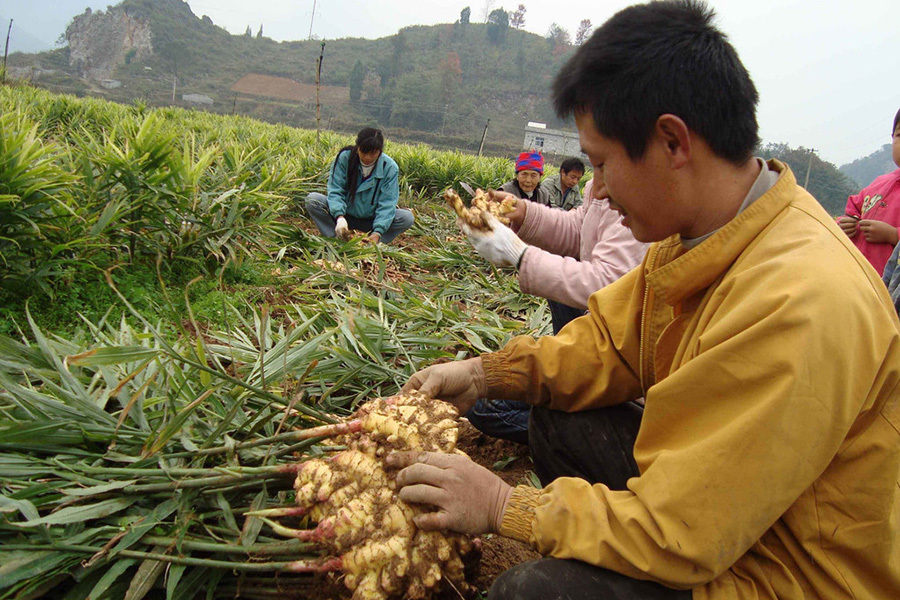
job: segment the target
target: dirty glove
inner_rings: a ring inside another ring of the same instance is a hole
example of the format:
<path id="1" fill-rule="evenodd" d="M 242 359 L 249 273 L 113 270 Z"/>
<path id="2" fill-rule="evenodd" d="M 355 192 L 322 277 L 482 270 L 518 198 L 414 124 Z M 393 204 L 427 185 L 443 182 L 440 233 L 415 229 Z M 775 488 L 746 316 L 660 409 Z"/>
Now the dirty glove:
<path id="1" fill-rule="evenodd" d="M 485 375 L 481 359 L 475 358 L 462 361 L 456 361 L 430 366 L 413 374 L 402 389 L 403 394 L 417 389 L 429 396 L 451 403 L 456 407 L 461 415 L 466 413 L 472 408 L 479 398 L 485 398 L 487 389 Z"/>
<path id="2" fill-rule="evenodd" d="M 343 215 L 337 218 L 335 226 L 335 233 L 338 238 L 342 240 L 347 240 L 350 236 L 350 232 L 347 221 Z"/>
<path id="3" fill-rule="evenodd" d="M 484 215 L 491 227 L 491 231 L 483 231 L 472 228 L 464 222 L 458 220 L 459 226 L 467 236 L 470 243 L 481 256 L 496 266 L 501 267 L 518 267 L 522 256 L 528 247 L 510 228 L 504 225 L 488 213 Z"/>
<path id="4" fill-rule="evenodd" d="M 513 488 L 492 472 L 462 455 L 431 452 L 396 452 L 387 457 L 387 466 L 401 469 L 396 478 L 400 498 L 406 502 L 425 505 L 435 508 L 430 512 L 421 513 L 414 517 L 415 525 L 424 531 L 449 530 L 470 535 L 498 532 Z"/>

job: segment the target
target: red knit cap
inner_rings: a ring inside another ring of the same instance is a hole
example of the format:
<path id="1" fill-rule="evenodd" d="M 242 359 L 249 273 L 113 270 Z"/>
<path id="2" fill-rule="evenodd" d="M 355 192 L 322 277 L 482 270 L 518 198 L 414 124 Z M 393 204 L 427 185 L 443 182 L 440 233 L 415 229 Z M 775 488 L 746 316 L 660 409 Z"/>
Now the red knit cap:
<path id="1" fill-rule="evenodd" d="M 522 152 L 518 157 L 516 161 L 515 171 L 517 173 L 524 170 L 530 170 L 535 171 L 542 175 L 543 171 L 544 161 L 542 155 L 538 152 Z"/>

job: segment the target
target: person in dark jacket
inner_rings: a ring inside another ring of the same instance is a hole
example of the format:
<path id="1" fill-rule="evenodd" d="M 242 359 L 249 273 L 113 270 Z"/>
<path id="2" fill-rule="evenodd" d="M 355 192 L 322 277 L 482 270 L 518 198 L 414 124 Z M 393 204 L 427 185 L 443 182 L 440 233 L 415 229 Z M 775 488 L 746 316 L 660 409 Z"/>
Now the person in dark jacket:
<path id="1" fill-rule="evenodd" d="M 306 201 L 307 212 L 324 236 L 349 239 L 351 230 L 368 232 L 367 241 L 373 243 L 390 243 L 396 236 L 413 226 L 414 218 L 411 211 L 397 207 L 399 198 L 398 167 L 395 161 L 383 152 L 384 138 L 380 129 L 364 128 L 359 132 L 354 145 L 341 148 L 333 162 L 327 186 L 327 196 L 317 192 L 310 193 Z"/>
<path id="2" fill-rule="evenodd" d="M 542 183 L 542 187 L 547 190 L 550 206 L 564 210 L 570 210 L 583 204 L 583 198 L 578 184 L 585 174 L 585 165 L 581 160 L 575 157 L 569 157 L 563 161 L 557 174 L 547 177 Z"/>
<path id="3" fill-rule="evenodd" d="M 543 157 L 539 152 L 533 151 L 521 152 L 515 163 L 516 177 L 499 188 L 502 191 L 510 193 L 519 198 L 530 200 L 548 206 L 550 205 L 547 190 L 541 187 L 540 181 L 544 171 L 544 162 Z"/>

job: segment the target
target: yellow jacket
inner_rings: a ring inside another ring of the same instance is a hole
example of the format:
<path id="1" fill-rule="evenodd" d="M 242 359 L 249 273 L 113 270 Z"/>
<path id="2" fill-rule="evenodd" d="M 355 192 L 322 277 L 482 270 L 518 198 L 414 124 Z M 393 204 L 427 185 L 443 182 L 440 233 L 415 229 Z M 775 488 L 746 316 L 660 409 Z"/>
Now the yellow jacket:
<path id="1" fill-rule="evenodd" d="M 568 412 L 616 404 L 645 395 L 646 405 L 634 452 L 641 475 L 628 481 L 628 491 L 615 491 L 574 478 L 560 478 L 542 490 L 516 487 L 503 519 L 501 534 L 528 542 L 545 555 L 583 560 L 636 578 L 654 580 L 673 588 L 692 589 L 694 600 L 847 598 L 889 600 L 900 598 L 900 325 L 884 285 L 866 260 L 783 164 L 771 160 L 770 168 L 781 173 L 775 186 L 697 248 L 686 252 L 677 236 L 652 245 L 641 267 L 591 296 L 588 315 L 569 324 L 558 336 L 535 339 L 518 336 L 499 352 L 483 356 L 490 397 L 514 398 Z"/>

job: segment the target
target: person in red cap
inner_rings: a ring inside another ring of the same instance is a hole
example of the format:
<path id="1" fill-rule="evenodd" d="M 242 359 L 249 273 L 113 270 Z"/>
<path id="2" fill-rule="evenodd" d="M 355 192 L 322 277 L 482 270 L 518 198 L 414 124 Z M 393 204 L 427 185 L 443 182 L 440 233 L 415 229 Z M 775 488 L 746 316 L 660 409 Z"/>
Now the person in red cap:
<path id="1" fill-rule="evenodd" d="M 544 171 L 544 162 L 543 157 L 538 151 L 527 151 L 519 154 L 515 165 L 516 177 L 502 186 L 500 190 L 513 194 L 519 198 L 526 199 L 548 206 L 551 204 L 547 190 L 540 187 L 540 180 Z"/>

